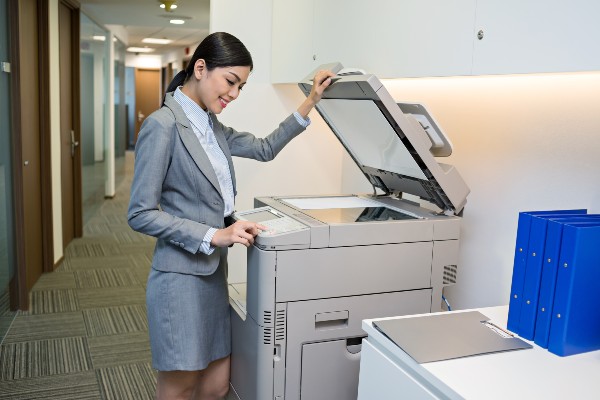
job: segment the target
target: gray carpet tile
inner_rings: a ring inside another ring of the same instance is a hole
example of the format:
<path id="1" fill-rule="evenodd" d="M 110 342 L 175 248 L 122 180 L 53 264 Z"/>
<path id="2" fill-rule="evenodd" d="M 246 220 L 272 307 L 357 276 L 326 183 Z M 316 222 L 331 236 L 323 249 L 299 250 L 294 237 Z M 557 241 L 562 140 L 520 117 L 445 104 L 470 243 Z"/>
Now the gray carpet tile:
<path id="1" fill-rule="evenodd" d="M 102 257 L 118 255 L 123 254 L 119 246 L 115 244 L 91 243 L 84 243 L 80 244 L 75 242 L 69 245 L 69 252 L 72 257 L 83 257 L 87 258 L 96 257 Z"/>
<path id="2" fill-rule="evenodd" d="M 150 346 L 147 332 L 143 332 L 87 338 L 93 366 L 95 369 L 111 367 L 119 365 L 137 363 L 147 363 L 151 362 Z"/>
<path id="3" fill-rule="evenodd" d="M 135 232 L 129 229 L 121 232 L 114 232 L 112 235 L 117 242 L 121 244 L 140 244 L 152 245 L 155 243 L 155 239 L 149 236 Z"/>
<path id="4" fill-rule="evenodd" d="M 92 223 L 88 223 L 84 228 L 84 235 L 107 235 L 111 234 L 111 229 L 110 225 L 103 222 L 96 222 Z"/>
<path id="5" fill-rule="evenodd" d="M 64 290 L 37 290 L 30 292 L 29 296 L 30 300 L 30 308 L 26 311 L 21 311 L 21 315 L 30 315 L 54 313 L 78 311 L 79 307 L 78 300 L 74 290 L 70 289 Z"/>
<path id="6" fill-rule="evenodd" d="M 125 306 L 102 308 L 95 308 L 83 311 L 84 319 L 88 336 L 90 337 L 119 334 L 123 333 L 144 331 L 148 331 L 148 324 L 145 305 L 136 305 L 132 306 Z"/>
<path id="7" fill-rule="evenodd" d="M 57 271 L 49 273 L 43 273 L 41 277 L 37 281 L 32 289 L 34 291 L 41 290 L 54 289 L 52 290 L 61 289 L 72 289 L 76 287 L 75 279 L 72 273 L 60 271 L 59 273 L 57 269 Z"/>
<path id="8" fill-rule="evenodd" d="M 93 269 L 114 268 L 129 268 L 132 262 L 130 257 L 127 255 L 119 255 L 119 256 L 92 258 L 66 258 L 59 268 L 62 272 L 69 271 L 69 272 Z"/>
<path id="9" fill-rule="evenodd" d="M 65 374 L 90 370 L 93 368 L 87 345 L 87 339 L 83 337 L 68 337 L 70 338 L 53 339 L 4 344 L 0 348 L 0 377 L 2 381 L 6 380 Z"/>
<path id="10" fill-rule="evenodd" d="M 143 400 L 147 399 L 149 400 L 154 399 L 156 380 L 156 375 L 151 367 L 150 363 L 145 363 L 141 364 L 134 364 L 104 368 L 97 370 L 97 374 L 103 399 L 110 400 L 135 399 Z"/>
<path id="11" fill-rule="evenodd" d="M 98 400 L 102 399 L 95 371 L 87 371 L 85 372 L 75 373 L 64 375 L 57 375 L 15 380 L 4 380 L 0 381 L 0 397 L 4 400 L 46 400 L 50 399 L 71 400 Z"/>
<path id="12" fill-rule="evenodd" d="M 67 313 L 60 313 L 33 315 L 26 315 L 18 314 L 4 340 L 4 344 L 44 339 L 49 339 L 79 336 L 86 336 L 86 330 L 82 312 L 69 312 Z"/>
<path id="13" fill-rule="evenodd" d="M 92 206 L 87 212 L 84 237 L 75 239 L 65 250 L 64 257 L 55 272 L 43 275 L 30 294 L 30 311 L 17 313 L 5 339 L 0 346 L 0 399 L 153 399 L 155 390 L 155 373 L 152 369 L 145 306 L 145 286 L 151 263 L 155 239 L 133 232 L 127 224 L 126 217 L 132 172 L 133 156 L 128 152 L 126 166 L 127 176 L 120 178 L 115 198 Z"/>
<path id="14" fill-rule="evenodd" d="M 136 286 L 140 283 L 135 275 L 130 269 L 95 269 L 97 270 L 75 271 L 74 273 L 78 289 L 79 288 L 99 288 L 129 286 Z"/>
<path id="15" fill-rule="evenodd" d="M 145 304 L 145 292 L 143 288 L 138 286 L 138 287 L 97 288 L 77 289 L 80 307 L 84 309 L 103 307 L 111 307 L 124 305 Z"/>

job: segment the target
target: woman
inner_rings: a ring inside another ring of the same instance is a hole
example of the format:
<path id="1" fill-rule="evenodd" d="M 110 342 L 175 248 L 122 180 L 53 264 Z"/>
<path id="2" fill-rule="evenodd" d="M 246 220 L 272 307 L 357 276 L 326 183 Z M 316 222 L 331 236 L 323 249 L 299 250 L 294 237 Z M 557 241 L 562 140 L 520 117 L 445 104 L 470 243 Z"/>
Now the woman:
<path id="1" fill-rule="evenodd" d="M 237 243 L 252 246 L 255 236 L 266 227 L 253 222 L 239 221 L 228 226 L 225 222 L 233 211 L 236 182 L 231 156 L 239 156 L 264 161 L 272 160 L 282 148 L 305 129 L 309 122 L 308 113 L 320 99 L 333 74 L 329 71 L 321 71 L 316 74 L 312 91 L 296 112 L 285 119 L 273 133 L 263 139 L 222 125 L 216 117 L 239 95 L 253 67 L 251 55 L 238 39 L 229 34 L 221 32 L 208 35 L 197 48 L 187 68 L 175 77 L 167 90 L 163 106 L 144 121 L 136 145 L 135 167 L 128 216 L 129 225 L 135 230 L 156 237 L 157 241 L 147 286 L 147 308 L 153 367 L 158 370 L 157 399 L 212 399 L 225 397 L 229 387 L 230 350 L 230 328 L 227 286 L 227 247 Z"/>

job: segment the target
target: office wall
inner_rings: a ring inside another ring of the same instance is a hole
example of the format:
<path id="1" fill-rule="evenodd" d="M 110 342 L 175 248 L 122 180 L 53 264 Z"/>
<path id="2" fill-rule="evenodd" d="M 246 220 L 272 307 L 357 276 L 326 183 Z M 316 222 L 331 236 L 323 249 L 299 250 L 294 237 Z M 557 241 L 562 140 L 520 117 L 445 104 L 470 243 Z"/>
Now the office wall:
<path id="1" fill-rule="evenodd" d="M 229 105 L 219 117 L 220 121 L 239 130 L 251 131 L 259 136 L 266 136 L 303 101 L 303 96 L 296 85 L 271 85 L 270 79 L 271 18 L 272 0 L 258 0 L 250 2 L 243 0 L 212 0 L 211 4 L 210 31 L 227 31 L 242 40 L 253 56 L 254 69 L 240 97 Z M 253 208 L 253 197 L 264 195 L 282 195 L 338 193 L 341 189 L 342 148 L 315 112 L 310 115 L 313 122 L 306 132 L 295 139 L 271 163 L 262 163 L 238 158 L 234 159 L 237 181 L 238 194 L 235 207 L 240 210 Z M 238 245 L 231 248 L 229 261 L 230 281 L 235 282 L 244 281 L 246 274 L 246 249 Z"/>
<path id="2" fill-rule="evenodd" d="M 50 100 L 50 133 L 52 180 L 52 204 L 53 236 L 54 264 L 63 257 L 62 216 L 62 184 L 61 180 L 60 125 L 60 76 L 59 53 L 59 16 L 58 12 L 59 0 L 49 0 L 48 4 L 49 10 L 49 62 L 50 88 L 49 92 Z"/>
<path id="3" fill-rule="evenodd" d="M 597 183 L 600 172 L 600 112 L 600 72 L 588 73 L 413 79 L 386 81 L 385 85 L 396 100 L 422 102 L 426 104 L 442 128 L 450 137 L 454 146 L 454 155 L 438 161 L 456 165 L 472 190 L 464 211 L 458 283 L 445 292 L 455 308 L 466 308 L 507 304 L 509 299 L 518 211 L 586 207 L 592 212 L 600 213 L 600 187 Z M 343 191 L 369 190 L 350 158 L 345 158 Z"/>

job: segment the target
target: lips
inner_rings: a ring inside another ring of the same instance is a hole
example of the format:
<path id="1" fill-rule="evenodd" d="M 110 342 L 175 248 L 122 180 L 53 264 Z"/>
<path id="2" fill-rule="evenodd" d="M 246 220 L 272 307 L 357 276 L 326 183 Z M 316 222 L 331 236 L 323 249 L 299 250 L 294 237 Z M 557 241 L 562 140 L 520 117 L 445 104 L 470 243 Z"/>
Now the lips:
<path id="1" fill-rule="evenodd" d="M 219 98 L 219 102 L 221 106 L 223 109 L 226 108 L 229 102 L 221 98 Z"/>

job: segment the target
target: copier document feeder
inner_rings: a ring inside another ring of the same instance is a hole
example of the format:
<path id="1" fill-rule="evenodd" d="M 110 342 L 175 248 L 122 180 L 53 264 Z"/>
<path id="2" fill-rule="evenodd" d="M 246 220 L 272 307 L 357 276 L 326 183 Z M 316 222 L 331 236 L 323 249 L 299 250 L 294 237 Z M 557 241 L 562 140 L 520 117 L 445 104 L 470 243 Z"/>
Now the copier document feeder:
<path id="1" fill-rule="evenodd" d="M 376 189 L 373 195 L 261 197 L 255 199 L 255 209 L 236 213 L 234 217 L 259 222 L 271 229 L 259 234 L 247 253 L 247 283 L 229 285 L 232 331 L 231 381 L 232 394 L 243 400 L 347 400 L 357 398 L 361 339 L 367 335 L 360 329 L 362 319 L 441 311 L 442 287 L 455 282 L 459 247 L 460 215 L 470 190 L 454 167 L 438 163 L 434 156 L 450 155 L 451 144 L 421 105 L 396 103 L 376 76 L 366 74 L 339 74 L 316 108 L 369 181 Z M 298 85 L 307 96 L 312 86 L 312 74 Z M 339 73 L 341 64 L 321 66 Z M 413 195 L 412 202 L 402 197 L 407 194 Z"/>

